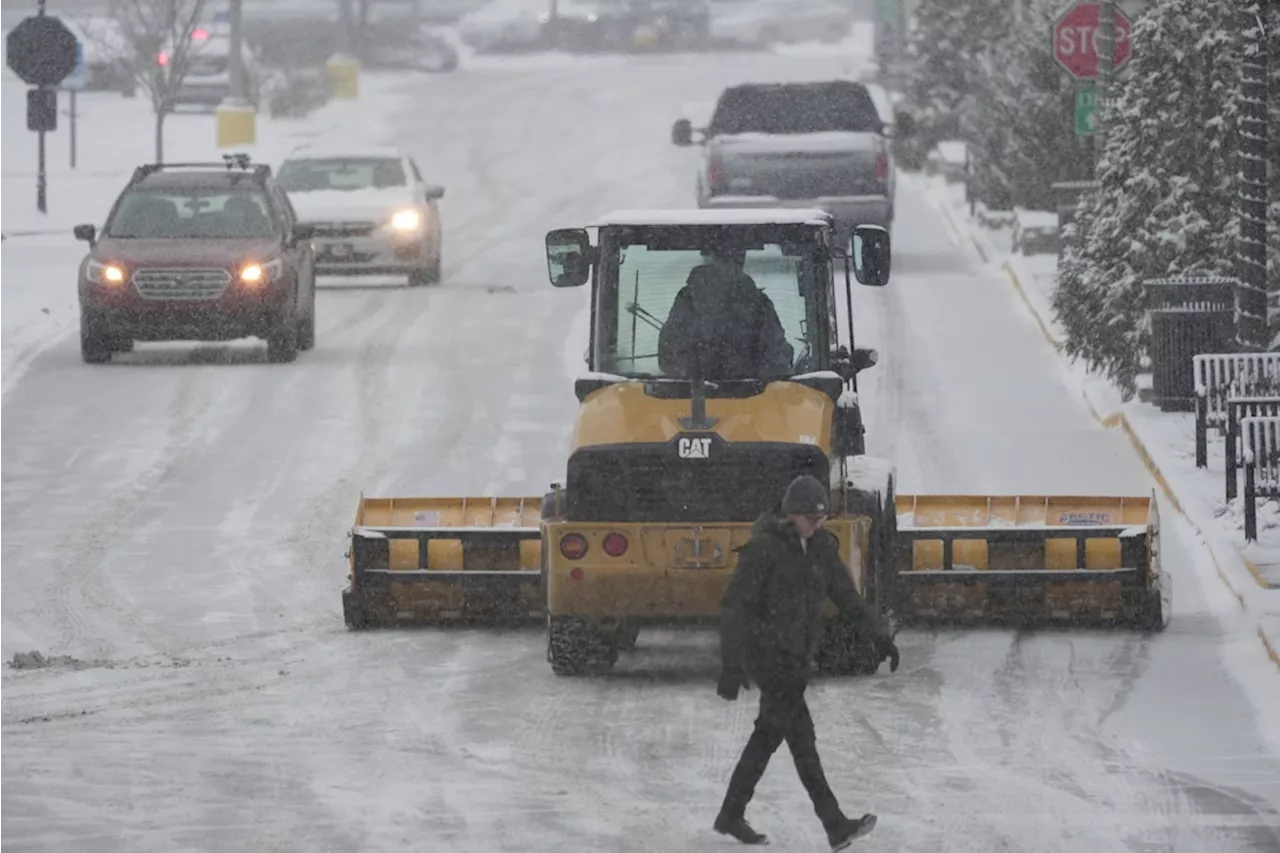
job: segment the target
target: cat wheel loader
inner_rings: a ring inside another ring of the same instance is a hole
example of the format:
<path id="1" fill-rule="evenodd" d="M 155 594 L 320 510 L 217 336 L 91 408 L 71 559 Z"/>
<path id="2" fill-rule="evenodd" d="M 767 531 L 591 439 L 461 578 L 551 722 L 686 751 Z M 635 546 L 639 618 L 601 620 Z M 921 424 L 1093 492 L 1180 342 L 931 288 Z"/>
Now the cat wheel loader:
<path id="1" fill-rule="evenodd" d="M 549 277 L 555 287 L 591 286 L 590 373 L 575 381 L 578 409 L 563 480 L 542 496 L 490 498 L 362 498 L 351 535 L 350 585 L 342 597 L 348 626 L 417 622 L 538 622 L 546 625 L 548 662 L 560 676 L 608 670 L 644 626 L 717 623 L 721 596 L 754 520 L 777 502 L 794 476 L 809 473 L 830 484 L 832 509 L 828 522 L 856 586 L 891 625 L 1115 626 L 1160 631 L 1169 621 L 1169 585 L 1159 563 L 1157 506 L 1153 495 L 1129 497 L 898 495 L 893 463 L 867 455 L 856 378 L 879 361 L 876 351 L 855 346 L 851 278 L 873 288 L 888 284 L 891 263 L 890 234 L 877 226 L 861 226 L 840 246 L 831 217 L 818 209 L 619 211 L 599 220 L 594 244 L 587 229 L 558 229 L 545 237 Z M 853 674 L 874 672 L 878 664 L 869 638 L 858 636 L 828 601 L 825 633 L 815 665 L 821 672 Z M 770 362 L 753 342 L 715 355 L 694 345 L 692 363 L 677 364 L 676 331 L 689 335 L 727 321 L 773 331 Z M 741 275 L 766 295 L 773 315 L 743 320 L 744 306 L 760 300 L 700 300 L 701 276 L 709 268 Z M 843 267 L 843 330 L 835 281 Z M 674 320 L 676 303 L 694 314 Z M 741 356 L 742 366 L 712 364 Z"/>

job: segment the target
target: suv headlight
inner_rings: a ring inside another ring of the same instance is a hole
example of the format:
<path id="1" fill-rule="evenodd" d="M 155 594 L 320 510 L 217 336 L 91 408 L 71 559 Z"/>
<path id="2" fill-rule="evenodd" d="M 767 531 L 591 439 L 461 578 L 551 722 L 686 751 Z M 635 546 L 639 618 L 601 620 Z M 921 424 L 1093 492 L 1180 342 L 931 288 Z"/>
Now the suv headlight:
<path id="1" fill-rule="evenodd" d="M 283 273 L 284 265 L 282 259 L 278 258 L 263 263 L 249 262 L 240 267 L 237 279 L 243 284 L 255 287 L 260 286 L 276 279 Z"/>
<path id="2" fill-rule="evenodd" d="M 393 230 L 403 233 L 414 232 L 420 229 L 422 225 L 422 215 L 417 209 L 411 208 L 406 208 L 396 212 L 391 216 L 390 224 Z"/>
<path id="3" fill-rule="evenodd" d="M 114 286 L 122 285 L 126 278 L 124 268 L 120 264 L 102 263 L 90 260 L 87 265 L 85 274 L 88 281 L 94 284 Z"/>

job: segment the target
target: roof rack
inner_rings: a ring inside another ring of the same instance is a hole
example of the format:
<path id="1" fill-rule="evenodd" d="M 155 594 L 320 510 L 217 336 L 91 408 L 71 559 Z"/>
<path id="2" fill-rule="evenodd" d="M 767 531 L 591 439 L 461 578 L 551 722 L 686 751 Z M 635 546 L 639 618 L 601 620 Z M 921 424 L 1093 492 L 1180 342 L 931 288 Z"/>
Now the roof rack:
<path id="1" fill-rule="evenodd" d="M 208 170 L 223 167 L 228 173 L 239 169 L 239 173 L 249 176 L 257 184 L 262 184 L 273 174 L 270 164 L 253 164 L 249 154 L 245 153 L 222 154 L 223 163 L 211 162 L 190 162 L 146 164 L 136 167 L 129 183 L 134 184 L 157 172 L 184 169 Z"/>

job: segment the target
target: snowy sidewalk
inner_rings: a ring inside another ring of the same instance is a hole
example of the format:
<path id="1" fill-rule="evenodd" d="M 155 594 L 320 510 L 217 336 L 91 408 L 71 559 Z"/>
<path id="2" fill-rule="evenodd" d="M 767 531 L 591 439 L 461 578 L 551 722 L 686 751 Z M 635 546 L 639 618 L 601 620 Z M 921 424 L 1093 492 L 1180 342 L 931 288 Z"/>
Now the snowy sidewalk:
<path id="1" fill-rule="evenodd" d="M 7 77 L 3 82 L 5 139 L 3 157 L 3 275 L 0 279 L 0 348 L 4 392 L 9 390 L 36 356 L 71 332 L 79 322 L 75 270 L 89 247 L 74 240 L 71 228 L 80 223 L 100 224 L 137 165 L 154 161 L 153 118 L 146 98 L 126 99 L 115 93 L 82 93 L 78 100 L 78 168 L 70 170 L 67 116 L 60 116 L 59 129 L 47 137 L 48 214 L 42 214 L 36 209 L 37 136 L 25 130 L 25 86 Z M 339 140 L 354 147 L 379 144 L 389 135 L 389 120 L 404 84 L 393 76 L 368 75 L 361 78 L 361 96 L 356 101 L 333 101 L 299 120 L 258 116 L 256 144 L 218 150 L 214 115 L 176 114 L 166 119 L 165 162 L 220 161 L 223 153 L 242 151 L 277 168 L 288 151 L 306 142 Z"/>
<path id="2" fill-rule="evenodd" d="M 1196 470 L 1194 456 L 1194 416 L 1189 413 L 1165 413 L 1149 403 L 1137 401 L 1124 402 L 1118 390 L 1107 380 L 1070 361 L 1061 350 L 1065 334 L 1054 318 L 1052 303 L 1056 282 L 1056 256 L 1012 254 L 1010 229 L 985 227 L 970 215 L 962 184 L 948 184 L 941 178 L 910 174 L 906 179 L 924 183 L 932 200 L 947 216 L 957 242 L 969 243 L 984 263 L 1003 272 L 1051 347 L 1060 352 L 1065 377 L 1094 417 L 1106 427 L 1124 429 L 1171 505 L 1191 523 L 1208 549 L 1218 575 L 1240 605 L 1242 614 L 1256 629 L 1271 658 L 1280 666 L 1280 506 L 1273 500 L 1259 507 L 1259 542 L 1247 546 L 1244 538 L 1242 498 L 1225 502 L 1222 441 L 1211 432 L 1209 468 Z"/>

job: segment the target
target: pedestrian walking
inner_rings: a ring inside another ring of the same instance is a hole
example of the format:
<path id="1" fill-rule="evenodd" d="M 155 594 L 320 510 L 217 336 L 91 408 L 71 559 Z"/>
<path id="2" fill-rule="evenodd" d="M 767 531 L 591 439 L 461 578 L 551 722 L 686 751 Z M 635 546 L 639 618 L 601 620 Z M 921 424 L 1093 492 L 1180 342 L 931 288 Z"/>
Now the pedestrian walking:
<path id="1" fill-rule="evenodd" d="M 818 479 L 805 474 L 791 482 L 780 502 L 756 520 L 749 542 L 741 548 L 737 565 L 722 600 L 721 652 L 723 665 L 716 692 L 729 702 L 754 683 L 760 688 L 760 706 L 754 729 L 733 773 L 714 829 L 745 844 L 765 844 L 768 837 L 755 831 L 745 819 L 745 810 L 774 752 L 785 741 L 833 850 L 841 850 L 874 828 L 877 816 L 868 813 L 857 819 L 846 818 L 828 784 L 817 751 L 814 724 L 804 696 L 810 665 L 823 629 L 821 609 L 828 596 L 837 604 L 842 614 L 860 623 L 860 631 L 874 635 L 878 663 L 889 658 L 891 671 L 898 669 L 899 653 L 887 628 L 858 592 L 839 554 L 837 537 L 823 528 L 828 512 L 828 491 Z"/>

